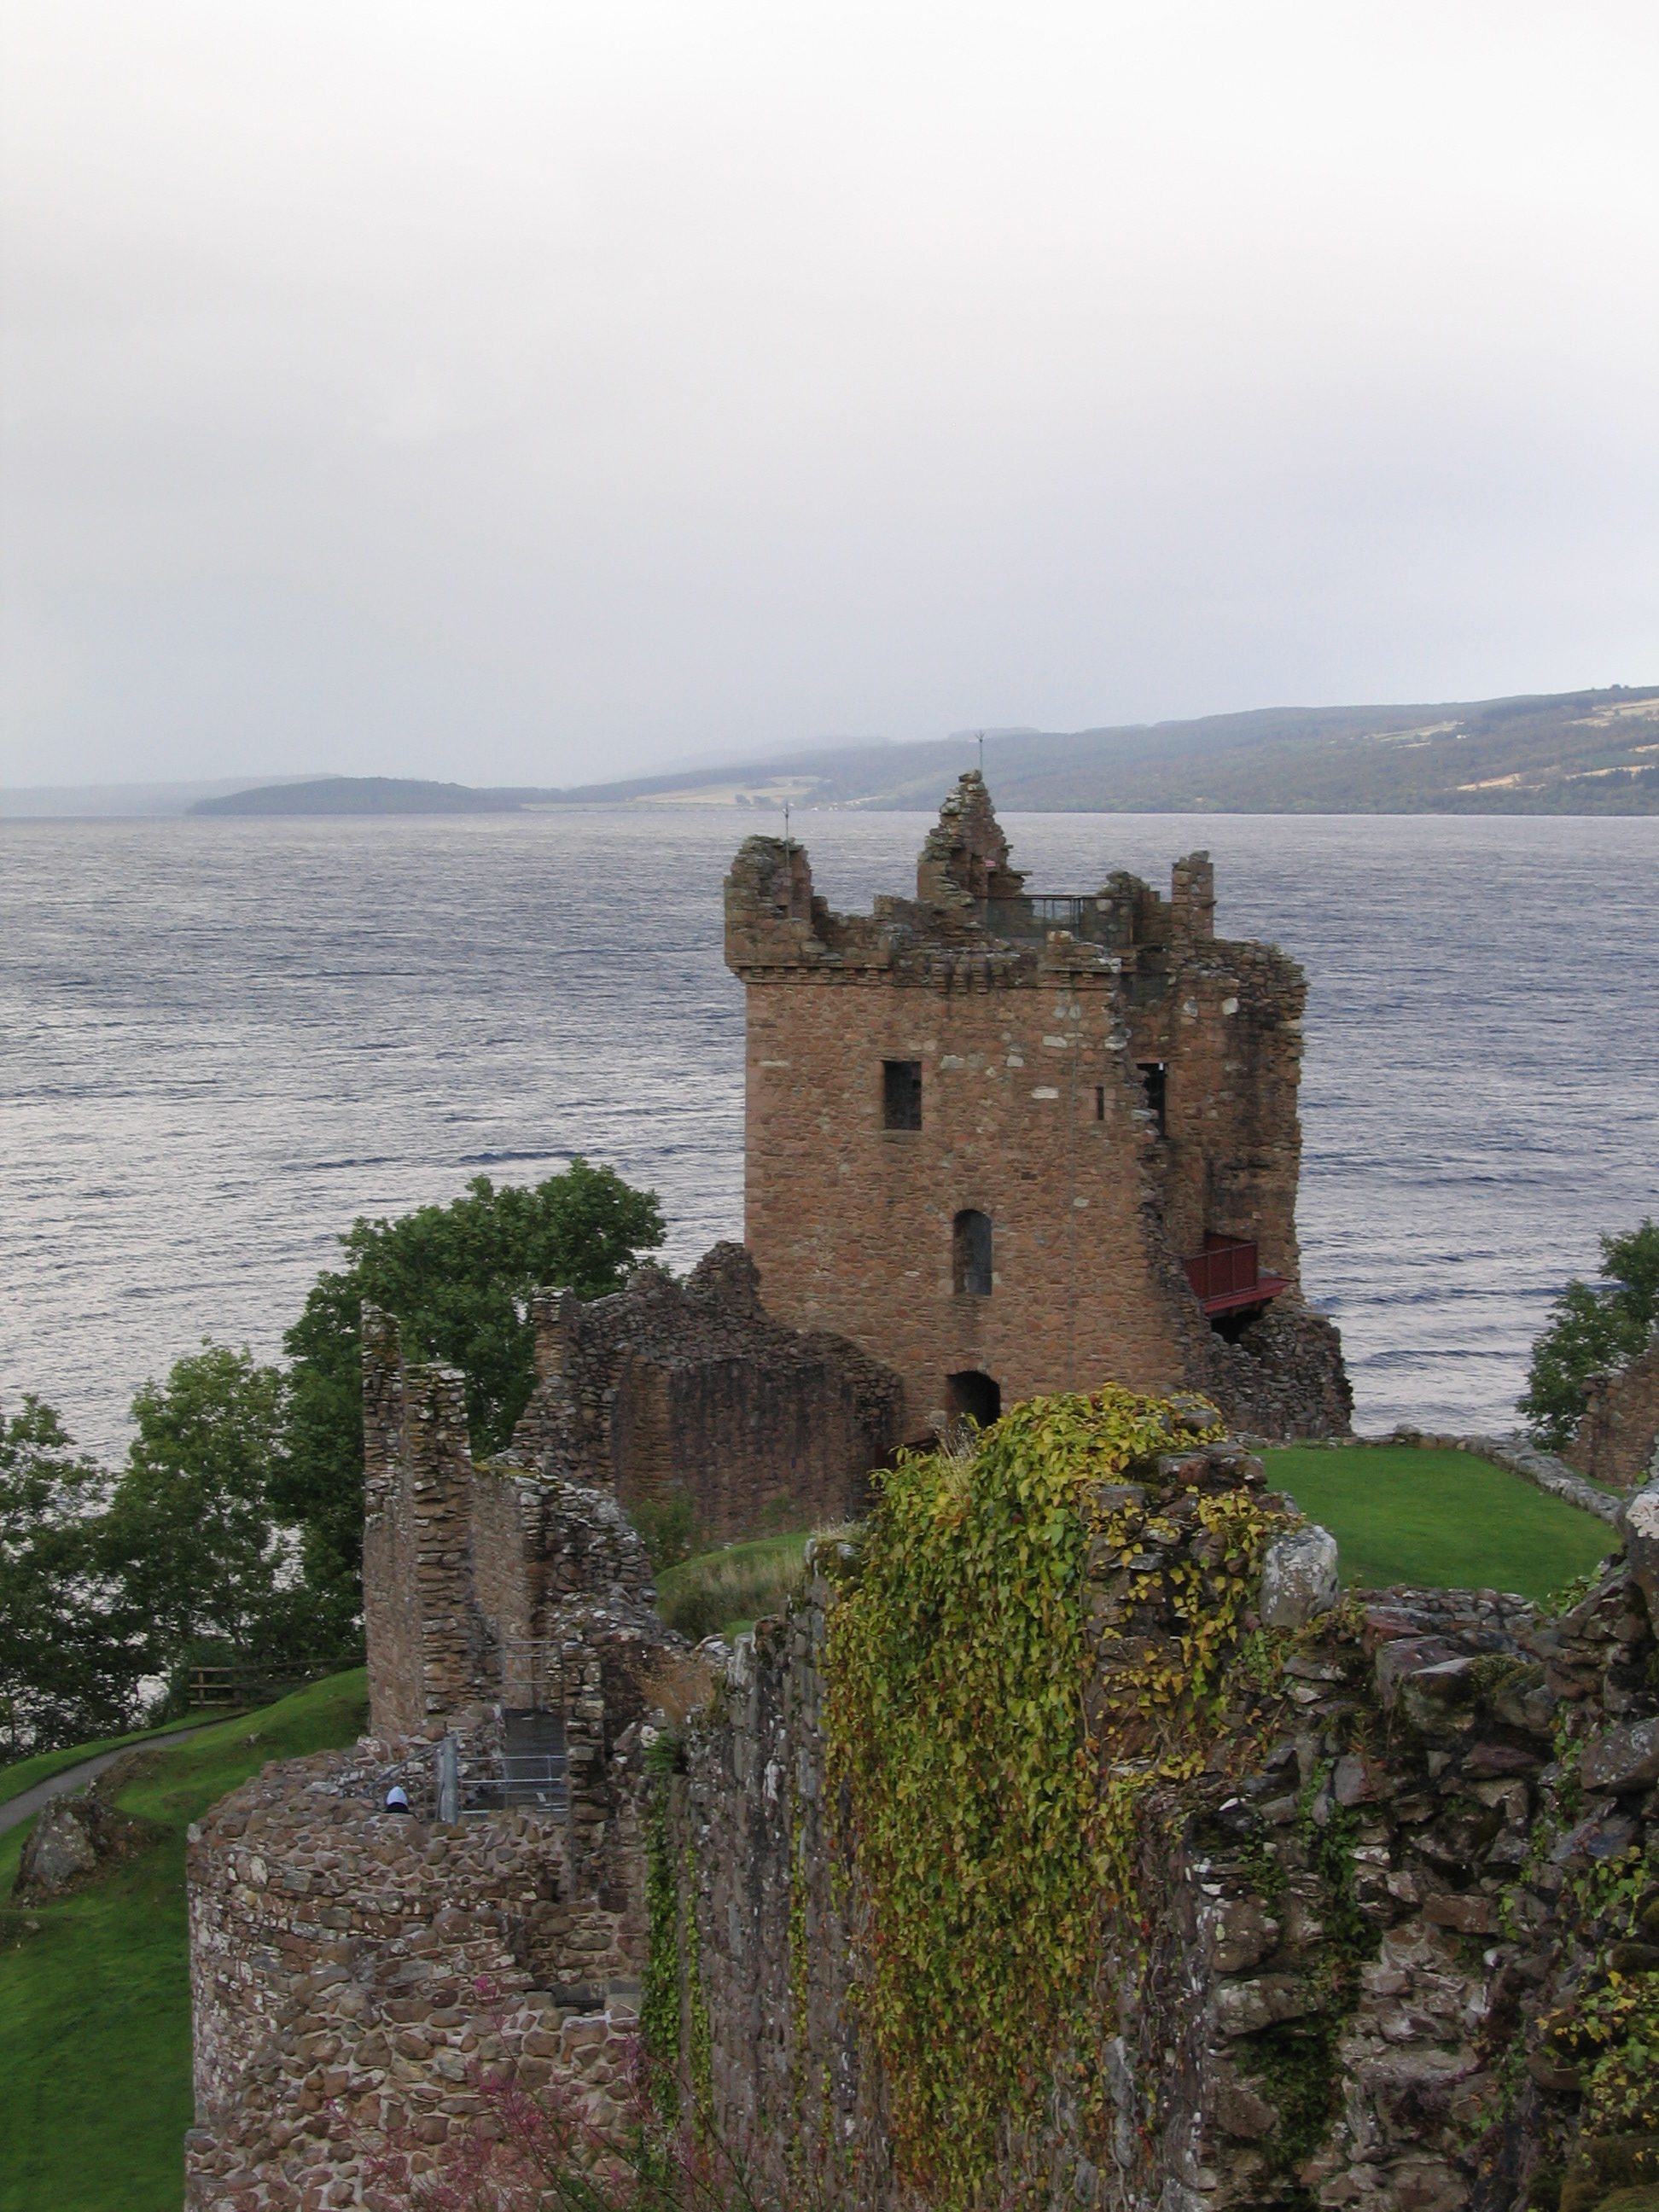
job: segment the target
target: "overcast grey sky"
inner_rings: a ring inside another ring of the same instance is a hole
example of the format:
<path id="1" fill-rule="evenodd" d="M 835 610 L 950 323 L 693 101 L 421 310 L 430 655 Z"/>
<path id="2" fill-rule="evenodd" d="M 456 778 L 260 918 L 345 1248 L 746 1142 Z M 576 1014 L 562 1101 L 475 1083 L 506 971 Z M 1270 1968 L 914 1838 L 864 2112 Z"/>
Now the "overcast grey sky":
<path id="1" fill-rule="evenodd" d="M 1659 9 L 1632 5 L 1014 6 L 389 5 L 0 0 L 1 416 L 0 783 L 318 770 L 569 783 L 680 757 L 849 734 L 924 736 L 981 723 L 1069 727 L 1274 703 L 1448 697 L 1659 678 Z"/>

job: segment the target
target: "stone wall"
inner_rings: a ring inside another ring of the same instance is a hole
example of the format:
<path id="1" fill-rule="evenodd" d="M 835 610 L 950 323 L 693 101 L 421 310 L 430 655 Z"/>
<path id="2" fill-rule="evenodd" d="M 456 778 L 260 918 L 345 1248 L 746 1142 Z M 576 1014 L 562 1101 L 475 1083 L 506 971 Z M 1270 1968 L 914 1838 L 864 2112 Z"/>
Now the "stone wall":
<path id="1" fill-rule="evenodd" d="M 1656 1331 L 1647 1348 L 1617 1370 L 1591 1376 L 1584 1385 L 1585 1409 L 1565 1457 L 1586 1475 L 1621 1490 L 1631 1490 L 1659 1475 L 1659 1329 Z"/>
<path id="2" fill-rule="evenodd" d="M 685 1668 L 688 1650 L 657 1618 L 648 1558 L 611 1492 L 509 1465 L 473 1467 L 459 1376 L 401 1363 L 394 1324 L 364 1310 L 366 1455 L 365 1604 L 374 1735 L 354 1752 L 268 1768 L 191 1829 L 188 1864 L 197 2124 L 187 2146 L 191 2212 L 409 2204 L 409 2185 L 484 2111 L 486 2079 L 536 2088 L 556 2078 L 579 2096 L 599 2126 L 615 2119 L 635 2036 L 637 1985 L 646 1957 L 646 1717 L 656 1711 L 665 1669 Z M 514 1765 L 514 1726 L 524 1723 L 564 1762 L 528 1777 Z M 387 1808 L 393 1785 L 405 1792 L 407 1814 Z"/>
<path id="3" fill-rule="evenodd" d="M 528 1708 L 562 1698 L 563 1670 L 580 1668 L 589 1649 L 603 1649 L 613 1702 L 628 1669 L 617 1654 L 651 1649 L 666 1635 L 655 1614 L 652 1570 L 642 1544 L 610 1490 L 515 1463 L 513 1455 L 476 1468 L 468 1448 L 462 1378 L 452 1370 L 402 1363 L 396 1323 L 367 1306 L 362 1327 L 367 1474 L 364 1544 L 364 1606 L 372 1726 L 383 1739 L 441 1736 L 455 1716 L 479 1707 Z"/>
<path id="4" fill-rule="evenodd" d="M 1275 2204 L 1407 2212 L 1554 2204 L 1563 2172 L 1581 2174 L 1575 2206 L 1593 2205 L 1640 2153 L 1582 2094 L 1585 2069 L 1561 2056 L 1574 2012 L 1621 1959 L 1626 1975 L 1659 1965 L 1632 1920 L 1659 1893 L 1599 1875 L 1624 1852 L 1659 1852 L 1659 1704 L 1647 1582 L 1659 1589 L 1659 1506 L 1651 1510 L 1643 1559 L 1612 1564 L 1594 1591 L 1559 1620 L 1502 1593 L 1393 1590 L 1346 1604 L 1281 1645 L 1278 1678 L 1255 1689 L 1239 1683 L 1206 1771 L 1141 1801 L 1138 1922 L 1115 1926 L 1097 2009 L 1115 2118 L 1098 2134 L 1059 2108 L 1042 2141 L 1010 2144 L 999 2188 L 1051 2201 L 1174 2212 Z M 674 1801 L 720 2123 L 786 2202 L 810 2178 L 816 2201 L 867 2212 L 922 2204 L 893 2174 L 881 2063 L 860 2033 L 856 1985 L 877 1929 L 823 1784 L 826 1626 L 853 1549 L 819 1544 L 803 1601 L 731 1655 L 724 1698 L 689 1734 Z M 1166 1633 L 1152 1609 L 1126 1618 L 1103 1582 L 1097 1666 L 1109 1671 L 1115 1650 Z M 1261 1480 L 1237 1452 L 1209 1455 L 1200 1483 Z M 1147 1502 L 1169 1508 L 1194 1480 L 1193 1462 L 1170 1463 Z"/>
<path id="5" fill-rule="evenodd" d="M 906 1436 L 924 1435 L 934 1410 L 958 1410 L 952 1375 L 988 1375 L 1006 1401 L 1117 1379 L 1141 1389 L 1206 1389 L 1243 1426 L 1260 1401 L 1275 1408 L 1262 1433 L 1323 1433 L 1346 1429 L 1346 1386 L 1334 1332 L 1308 1332 L 1297 1358 L 1274 1361 L 1298 1325 L 1245 1342 L 1246 1361 L 1268 1349 L 1267 1375 L 1215 1354 L 1213 1334 L 1181 1267 L 1210 1233 L 1255 1241 L 1262 1270 L 1296 1282 L 1303 974 L 1277 949 L 1215 939 L 1213 873 L 1203 854 L 1176 864 L 1170 902 L 1122 874 L 1066 914 L 1066 927 L 1025 896 L 979 778 L 968 775 L 946 805 L 919 863 L 917 901 L 878 896 L 871 916 L 836 915 L 813 893 L 805 854 L 772 838 L 748 839 L 726 879 L 726 958 L 747 986 L 745 1235 L 775 1316 L 796 1328 L 836 1327 L 901 1374 Z M 954 1224 L 965 1209 L 990 1218 L 994 1267 L 989 1296 L 963 1291 L 954 1261 Z M 884 1062 L 920 1066 L 921 1127 L 887 1127 Z M 1297 1405 L 1294 1383 L 1318 1335 L 1322 1345 L 1306 1402 Z M 1163 1068 L 1162 1112 L 1155 1110 L 1143 1070 Z"/>
<path id="6" fill-rule="evenodd" d="M 295 2212 L 327 2205 L 407 2206 L 406 2181 L 430 2169 L 451 2136 L 469 2130 L 484 2109 L 478 2069 L 536 2089 L 555 2075 L 577 2090 L 596 2124 L 609 2124 L 621 2109 L 647 1942 L 640 1819 L 644 1783 L 637 1727 L 619 1742 L 610 1761 L 609 1824 L 585 1849 L 562 1822 L 520 1813 L 445 1826 L 432 1822 L 430 1753 L 364 1740 L 356 1751 L 270 1767 L 191 1828 L 188 1856 L 196 2123 L 186 2141 L 187 2212 Z M 404 1784 L 416 1810 L 404 1816 L 383 1809 L 392 1782 Z"/>
<path id="7" fill-rule="evenodd" d="M 716 1245 L 681 1285 L 657 1267 L 641 1267 L 623 1293 L 586 1304 L 571 1291 L 539 1293 L 534 1303 L 539 1382 L 507 1456 L 525 1465 L 612 1486 L 624 1507 L 686 1499 L 707 1542 L 727 1541 L 771 1523 L 790 1527 L 838 1522 L 864 1510 L 869 1471 L 882 1463 L 898 1438 L 900 1386 L 891 1371 L 854 1344 L 823 1328 L 798 1333 L 768 1318 L 754 1262 L 739 1245 Z"/>
<path id="8" fill-rule="evenodd" d="M 1659 2130 L 1611 2126 L 1586 2093 L 1571 2022 L 1616 1984 L 1659 1967 L 1647 1920 L 1658 1918 L 1659 1851 L 1659 1665 L 1649 1609 L 1659 1595 L 1659 1488 L 1627 1506 L 1628 1552 L 1559 1620 L 1499 1592 L 1375 1592 L 1269 1639 L 1229 1681 L 1201 1771 L 1150 1789 L 1137 1813 L 1135 1911 L 1110 1922 L 1092 2008 L 1111 2105 L 1097 2126 L 1060 2100 L 1037 2136 L 1006 2141 L 1000 2190 L 1116 2212 L 1223 2212 L 1273 2205 L 1427 2212 L 1554 2206 L 1562 2172 L 1587 2177 L 1563 2212 L 1588 2212 Z M 801 1600 L 724 1655 L 718 1692 L 685 1726 L 672 1779 L 647 1771 L 646 1747 L 664 1723 L 650 1670 L 678 1647 L 642 1638 L 636 1597 L 605 1580 L 629 1555 L 602 1515 L 586 1552 L 561 1542 L 562 1619 L 586 1636 L 573 1717 L 586 1711 L 594 1771 L 567 1823 L 511 1810 L 445 1826 L 434 1819 L 433 1745 L 365 1740 L 356 1751 L 266 1770 L 191 1831 L 189 1862 L 198 2125 L 188 2142 L 190 2212 L 408 2203 L 410 2181 L 485 2117 L 484 2077 L 567 2085 L 602 2124 L 623 2105 L 647 1942 L 645 1877 L 656 1791 L 667 1791 L 666 1868 L 679 1893 L 682 2079 L 704 2074 L 719 2130 L 752 2162 L 761 2196 L 862 2212 L 921 2212 L 927 2199 L 895 2174 L 884 2072 L 862 2028 L 858 1989 L 880 1931 L 845 1822 L 824 1790 L 825 1650 L 839 1588 L 859 1567 L 858 1539 L 816 1539 Z M 1153 1580 L 1133 1579 L 1100 1547 L 1090 1561 L 1092 1738 L 1115 1759 L 1104 1717 L 1117 1669 L 1153 1668 L 1179 1629 L 1167 1591 L 1207 1556 L 1195 1500 L 1243 1486 L 1268 1504 L 1260 1462 L 1227 1443 L 1172 1454 L 1110 1496 L 1146 1513 Z M 410 1817 L 383 1809 L 392 1780 L 409 1792 Z"/>

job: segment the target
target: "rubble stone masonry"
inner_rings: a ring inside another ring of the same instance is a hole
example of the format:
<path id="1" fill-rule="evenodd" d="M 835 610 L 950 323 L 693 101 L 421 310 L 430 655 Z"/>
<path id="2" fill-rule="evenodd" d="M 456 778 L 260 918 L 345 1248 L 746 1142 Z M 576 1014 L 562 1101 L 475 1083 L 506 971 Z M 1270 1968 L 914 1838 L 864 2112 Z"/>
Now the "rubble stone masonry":
<path id="1" fill-rule="evenodd" d="M 831 1523 L 860 1513 L 867 1499 L 867 1478 L 898 1439 L 901 1387 L 892 1370 L 844 1337 L 821 1328 L 800 1334 L 768 1317 L 754 1261 L 742 1246 L 722 1243 L 708 1253 L 682 1285 L 655 1267 L 640 1267 L 624 1293 L 587 1304 L 568 1291 L 539 1292 L 534 1302 L 539 1386 L 516 1431 L 511 1458 L 543 1471 L 610 1485 L 625 1508 L 685 1498 L 705 1542 L 727 1541 L 775 1522 L 791 1526 Z"/>
<path id="2" fill-rule="evenodd" d="M 1039 2140 L 1010 2140 L 991 2201 L 1096 2205 L 1136 2212 L 1223 2212 L 1267 2205 L 1418 2212 L 1555 2204 L 1565 2172 L 1586 2175 L 1571 2202 L 1590 2207 L 1621 2180 L 1650 2179 L 1651 2120 L 1598 2114 L 1570 2053 L 1576 2008 L 1626 1977 L 1659 1968 L 1650 1874 L 1616 1888 L 1613 1867 L 1659 1857 L 1659 1708 L 1650 1605 L 1659 1589 L 1657 1504 L 1583 1601 L 1555 1620 L 1498 1591 L 1387 1590 L 1351 1601 L 1296 1638 L 1263 1700 L 1266 1747 L 1243 1772 L 1222 1758 L 1188 1782 L 1160 1784 L 1140 1802 L 1137 1913 L 1114 1923 L 1098 2002 L 1098 2051 L 1115 2107 L 1103 2143 L 1062 2101 Z M 698 1939 L 682 1971 L 697 1973 L 709 2023 L 717 2122 L 786 2203 L 806 2176 L 811 2201 L 854 2212 L 920 2212 L 893 2172 L 881 2063 L 860 2028 L 859 1979 L 878 1931 L 823 1781 L 826 1626 L 857 1547 L 820 1543 L 803 1599 L 731 1655 L 724 1696 L 690 1732 L 672 1809 Z M 1194 1545 L 1193 1486 L 1262 1486 L 1260 1465 L 1224 1447 L 1162 1464 L 1146 1498 Z M 1157 1649 L 1157 1609 L 1125 1620 L 1112 1601 L 1109 1560 L 1090 1603 L 1101 1623 L 1092 1706 L 1120 1650 Z"/>
<path id="3" fill-rule="evenodd" d="M 1620 1369 L 1591 1376 L 1585 1385 L 1585 1409 L 1565 1457 L 1588 1477 L 1626 1491 L 1659 1476 L 1659 1328 L 1656 1330 L 1647 1347 Z"/>

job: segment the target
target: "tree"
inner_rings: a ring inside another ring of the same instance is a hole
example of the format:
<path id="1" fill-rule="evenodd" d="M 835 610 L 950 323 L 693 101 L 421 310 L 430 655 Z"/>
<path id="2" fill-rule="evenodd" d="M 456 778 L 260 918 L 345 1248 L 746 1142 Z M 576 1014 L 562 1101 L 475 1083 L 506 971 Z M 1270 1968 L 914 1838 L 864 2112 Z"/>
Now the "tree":
<path id="1" fill-rule="evenodd" d="M 1593 1285 L 1573 1278 L 1553 1304 L 1547 1325 L 1534 1343 L 1527 1390 L 1518 1403 L 1534 1442 L 1558 1451 L 1571 1440 L 1583 1409 L 1583 1384 L 1590 1375 L 1620 1364 L 1644 1350 L 1659 1310 L 1659 1223 L 1647 1217 L 1637 1230 L 1621 1237 L 1602 1236 L 1601 1284 Z"/>
<path id="2" fill-rule="evenodd" d="M 347 1265 L 319 1275 L 284 1344 L 290 1358 L 284 1464 L 272 1493 L 283 1511 L 301 1527 L 307 1589 L 343 1636 L 360 1611 L 363 1483 L 360 1313 L 365 1299 L 398 1319 L 406 1357 L 441 1361 L 463 1370 L 471 1447 L 480 1459 L 505 1448 L 535 1386 L 534 1339 L 528 1300 L 536 1288 L 570 1287 L 588 1299 L 619 1291 L 641 1254 L 661 1245 L 664 1227 L 655 1194 L 635 1190 L 613 1172 L 574 1158 L 568 1170 L 532 1188 L 496 1188 L 481 1176 L 449 1206 L 428 1206 L 394 1220 L 359 1218 L 342 1238 Z"/>
<path id="3" fill-rule="evenodd" d="M 96 1516 L 107 1492 L 108 1478 L 92 1459 L 78 1455 L 52 1407 L 27 1395 L 20 1412 L 0 1422 L 0 1719 L 14 1755 L 117 1732 L 128 1724 L 136 1691 L 138 1663 L 109 1623 L 106 1590 L 99 1572 Z"/>
<path id="4" fill-rule="evenodd" d="M 283 1449 L 283 1379 L 277 1370 L 204 1338 L 203 1351 L 176 1361 L 163 1388 L 150 1381 L 135 1397 L 131 1412 L 138 1431 L 102 1525 L 105 1567 L 119 1587 L 119 1619 L 150 1675 L 172 1675 L 205 1643 L 224 1647 L 238 1660 L 268 1658 L 285 1625 L 283 1580 L 290 1550 L 274 1517 L 271 1493 Z"/>

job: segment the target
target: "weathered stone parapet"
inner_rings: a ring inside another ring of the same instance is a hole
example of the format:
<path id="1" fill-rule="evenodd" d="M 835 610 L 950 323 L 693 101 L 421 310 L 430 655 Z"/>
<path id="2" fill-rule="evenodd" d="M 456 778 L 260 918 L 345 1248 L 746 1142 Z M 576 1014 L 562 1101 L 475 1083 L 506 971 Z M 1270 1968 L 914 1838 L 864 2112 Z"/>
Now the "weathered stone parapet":
<path id="1" fill-rule="evenodd" d="M 188 1857 L 197 2123 L 187 2141 L 187 2206 L 194 2212 L 409 2202 L 389 2184 L 429 2170 L 445 2142 L 483 2112 L 482 2076 L 539 2087 L 555 2075 L 577 2091 L 595 2124 L 607 2126 L 622 2111 L 647 1941 L 637 1810 L 646 1787 L 636 1735 L 614 1760 L 611 1794 L 623 1833 L 586 1885 L 573 1865 L 564 1824 L 518 1812 L 444 1826 L 430 1820 L 430 1747 L 377 1745 L 267 1769 L 191 1828 Z M 415 1815 L 385 1811 L 385 1791 L 396 1780 L 407 1789 Z"/>

